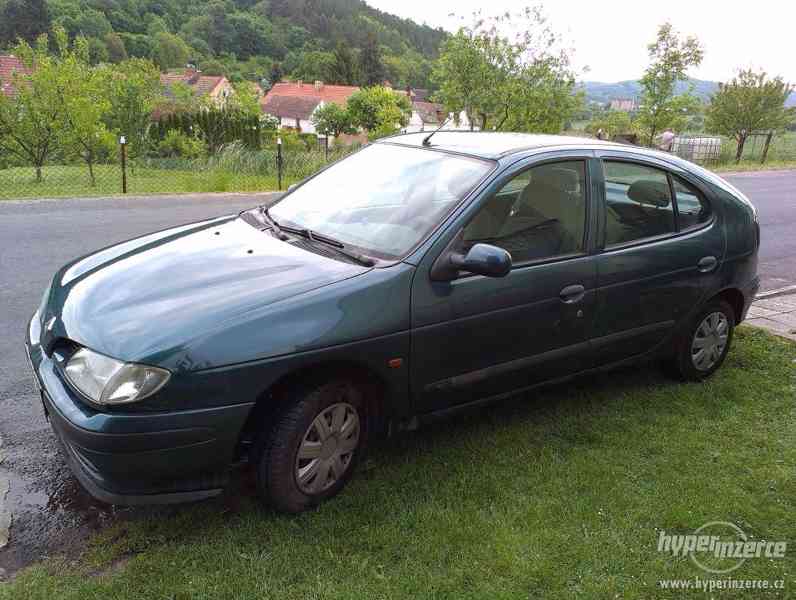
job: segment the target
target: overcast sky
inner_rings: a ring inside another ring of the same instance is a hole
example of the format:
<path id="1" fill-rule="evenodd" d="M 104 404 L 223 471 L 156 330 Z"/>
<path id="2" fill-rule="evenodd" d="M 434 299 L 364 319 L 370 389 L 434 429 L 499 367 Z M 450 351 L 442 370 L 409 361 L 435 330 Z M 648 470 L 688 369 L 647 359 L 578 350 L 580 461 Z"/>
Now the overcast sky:
<path id="1" fill-rule="evenodd" d="M 706 50 L 703 64 L 690 74 L 696 78 L 723 81 L 733 76 L 738 67 L 764 68 L 770 75 L 780 75 L 790 82 L 796 82 L 796 0 L 724 0 L 666 0 L 659 2 L 646 0 L 549 0 L 542 4 L 552 26 L 567 39 L 575 51 L 575 67 L 590 67 L 583 79 L 608 82 L 639 78 L 647 62 L 646 47 L 654 38 L 658 25 L 669 19 L 681 33 L 697 35 Z M 492 14 L 520 8 L 532 2 L 502 0 L 364 0 L 380 10 L 453 31 L 460 23 L 448 14 L 468 15 L 480 8 Z"/>

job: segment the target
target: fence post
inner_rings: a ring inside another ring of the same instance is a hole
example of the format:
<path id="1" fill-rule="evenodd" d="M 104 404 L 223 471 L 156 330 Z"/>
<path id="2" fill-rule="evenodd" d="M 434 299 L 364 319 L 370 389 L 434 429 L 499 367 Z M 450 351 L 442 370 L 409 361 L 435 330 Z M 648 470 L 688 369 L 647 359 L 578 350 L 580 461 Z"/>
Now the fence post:
<path id="1" fill-rule="evenodd" d="M 773 131 L 770 131 L 767 135 L 761 159 L 761 164 L 765 163 L 769 149 L 770 143 L 773 136 Z"/>
<path id="2" fill-rule="evenodd" d="M 324 136 L 325 156 L 325 162 L 327 162 L 328 164 L 329 156 L 329 138 L 328 134 Z"/>
<path id="3" fill-rule="evenodd" d="M 120 139 L 121 166 L 122 176 L 122 193 L 127 195 L 127 183 L 126 160 L 127 156 L 126 147 L 127 145 L 125 136 L 121 136 Z"/>
<path id="4" fill-rule="evenodd" d="M 281 136 L 277 136 L 277 160 L 278 182 L 278 190 L 281 191 L 282 187 L 282 143 Z"/>

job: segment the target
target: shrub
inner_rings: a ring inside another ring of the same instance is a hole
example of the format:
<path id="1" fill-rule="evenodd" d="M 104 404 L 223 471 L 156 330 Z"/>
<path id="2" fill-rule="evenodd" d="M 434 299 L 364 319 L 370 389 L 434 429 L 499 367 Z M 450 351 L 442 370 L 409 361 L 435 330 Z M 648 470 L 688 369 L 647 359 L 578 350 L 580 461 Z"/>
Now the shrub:
<path id="1" fill-rule="evenodd" d="M 202 141 L 194 137 L 189 136 L 178 130 L 169 130 L 166 134 L 163 140 L 159 142 L 157 147 L 158 153 L 161 157 L 170 158 L 198 158 L 202 156 L 206 153 L 206 147 Z"/>

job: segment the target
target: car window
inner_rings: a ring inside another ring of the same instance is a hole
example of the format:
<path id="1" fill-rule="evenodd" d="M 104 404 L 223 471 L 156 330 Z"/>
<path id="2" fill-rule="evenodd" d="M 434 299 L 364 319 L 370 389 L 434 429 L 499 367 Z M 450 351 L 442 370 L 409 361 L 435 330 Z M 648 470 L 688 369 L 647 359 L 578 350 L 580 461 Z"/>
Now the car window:
<path id="1" fill-rule="evenodd" d="M 453 209 L 494 166 L 494 162 L 411 147 L 377 143 L 367 147 L 324 170 L 284 197 L 270 208 L 271 215 L 280 224 L 306 229 L 334 238 L 369 255 L 390 260 L 403 256 L 432 231 L 449 211 Z"/>
<path id="2" fill-rule="evenodd" d="M 506 250 L 511 254 L 514 263 L 518 263 L 582 252 L 586 213 L 585 161 L 566 161 L 546 164 L 531 168 L 514 177 L 489 199 L 464 230 L 464 241 L 468 248 L 478 242 L 493 244 Z"/>
<path id="3" fill-rule="evenodd" d="M 695 187 L 688 183 L 673 175 L 672 178 L 675 197 L 677 203 L 679 228 L 682 231 L 697 228 L 710 220 L 711 214 L 710 206 L 707 201 L 703 196 Z"/>
<path id="4" fill-rule="evenodd" d="M 642 165 L 625 162 L 604 161 L 604 168 L 606 191 L 606 230 L 605 241 L 607 246 L 627 243 L 632 241 L 675 232 L 675 220 L 670 188 L 667 175 L 664 171 Z"/>

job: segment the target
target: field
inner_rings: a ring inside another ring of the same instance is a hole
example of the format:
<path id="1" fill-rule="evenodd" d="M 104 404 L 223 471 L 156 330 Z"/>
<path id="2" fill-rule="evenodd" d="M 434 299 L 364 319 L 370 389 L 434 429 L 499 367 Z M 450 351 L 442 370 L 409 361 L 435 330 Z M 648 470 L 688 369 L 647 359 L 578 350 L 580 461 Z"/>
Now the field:
<path id="1" fill-rule="evenodd" d="M 796 540 L 796 414 L 794 410 L 796 345 L 751 328 L 740 328 L 725 366 L 705 384 L 681 384 L 665 379 L 655 367 L 628 369 L 536 392 L 377 445 L 342 496 L 311 513 L 293 517 L 275 514 L 258 506 L 252 495 L 235 493 L 203 504 L 159 509 L 146 520 L 119 524 L 100 534 L 79 560 L 51 558 L 0 588 L 0 597 L 20 599 L 290 598 L 682 598 L 684 592 L 660 589 L 659 579 L 701 579 L 785 580 L 785 590 L 721 592 L 720 597 L 793 597 L 796 580 L 796 555 L 790 547 Z M 785 559 L 750 559 L 730 575 L 710 575 L 686 558 L 675 558 L 656 549 L 659 532 L 688 534 L 709 521 L 733 521 L 753 540 L 785 540 L 790 544 Z"/>

